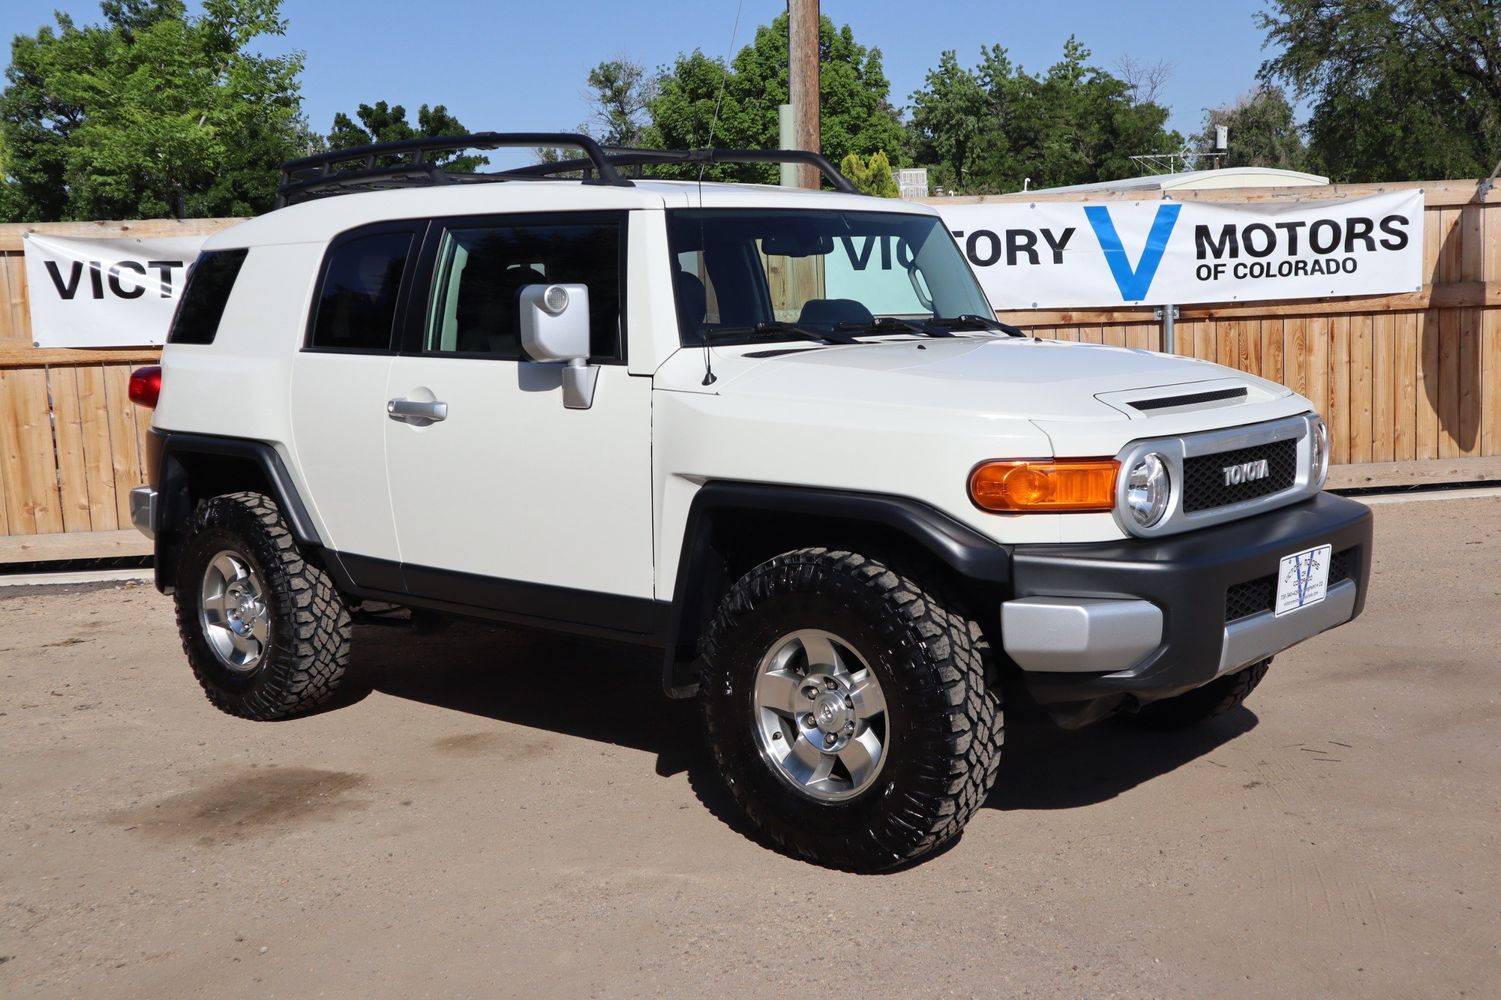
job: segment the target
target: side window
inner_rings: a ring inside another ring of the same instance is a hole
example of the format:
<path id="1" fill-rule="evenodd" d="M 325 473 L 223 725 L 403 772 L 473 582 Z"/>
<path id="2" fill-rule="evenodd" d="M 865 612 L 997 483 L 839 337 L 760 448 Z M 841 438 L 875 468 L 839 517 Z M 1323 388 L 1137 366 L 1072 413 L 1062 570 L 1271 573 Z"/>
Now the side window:
<path id="1" fill-rule="evenodd" d="M 202 253 L 194 263 L 168 336 L 168 343 L 204 345 L 213 343 L 229 297 L 248 250 L 236 249 Z"/>
<path id="2" fill-rule="evenodd" d="M 385 232 L 356 237 L 336 244 L 330 249 L 316 306 L 316 315 L 308 347 L 315 349 L 390 351 L 399 290 L 413 241 L 411 232 Z"/>
<path id="3" fill-rule="evenodd" d="M 582 283 L 588 287 L 590 306 L 591 354 L 597 361 L 623 358 L 620 302 L 622 225 L 617 221 L 604 222 L 499 224 L 480 227 L 451 227 L 445 230 L 439 247 L 434 286 L 424 348 L 429 353 L 479 354 L 516 360 L 522 357 L 519 326 L 519 294 L 526 285 L 550 283 Z"/>

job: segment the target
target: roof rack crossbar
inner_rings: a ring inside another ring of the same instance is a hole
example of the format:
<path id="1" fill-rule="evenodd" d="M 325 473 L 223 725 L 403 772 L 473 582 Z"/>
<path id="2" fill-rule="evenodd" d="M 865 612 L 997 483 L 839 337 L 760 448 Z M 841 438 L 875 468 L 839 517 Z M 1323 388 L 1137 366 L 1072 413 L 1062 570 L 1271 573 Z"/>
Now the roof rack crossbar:
<path id="1" fill-rule="evenodd" d="M 815 166 L 839 192 L 860 194 L 858 188 L 821 154 L 809 151 L 784 149 L 764 150 L 707 148 L 684 150 L 639 149 L 613 146 L 602 148 L 603 155 L 613 167 L 625 167 L 675 163 L 723 164 L 728 163 L 801 163 Z M 592 165 L 592 160 L 573 160 L 531 165 L 503 172 L 515 176 L 544 176 L 590 169 Z"/>
<path id="2" fill-rule="evenodd" d="M 458 179 L 428 159 L 431 154 L 460 150 L 526 147 L 575 147 L 588 157 L 572 169 L 585 169 L 587 181 L 613 186 L 633 186 L 610 162 L 603 149 L 591 136 L 575 133 L 516 133 L 482 132 L 456 136 L 427 137 L 373 144 L 309 156 L 284 163 L 275 206 L 280 207 L 347 189 L 358 190 L 397 185 L 423 184 L 442 185 Z M 400 157 L 402 162 L 379 166 L 378 159 Z M 335 169 L 339 164 L 360 163 L 357 169 Z M 500 179 L 513 172 L 503 171 L 489 176 Z"/>

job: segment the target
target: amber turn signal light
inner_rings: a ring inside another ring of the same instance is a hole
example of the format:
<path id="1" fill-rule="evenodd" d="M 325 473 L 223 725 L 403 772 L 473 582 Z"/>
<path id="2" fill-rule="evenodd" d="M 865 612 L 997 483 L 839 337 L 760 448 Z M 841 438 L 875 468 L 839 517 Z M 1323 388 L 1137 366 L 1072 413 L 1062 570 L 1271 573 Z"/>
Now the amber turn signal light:
<path id="1" fill-rule="evenodd" d="M 969 494 L 977 506 L 988 511 L 1010 513 L 1108 511 L 1114 507 L 1116 479 L 1120 464 L 1112 459 L 1082 459 L 1076 460 L 997 461 L 981 464 L 970 474 Z"/>

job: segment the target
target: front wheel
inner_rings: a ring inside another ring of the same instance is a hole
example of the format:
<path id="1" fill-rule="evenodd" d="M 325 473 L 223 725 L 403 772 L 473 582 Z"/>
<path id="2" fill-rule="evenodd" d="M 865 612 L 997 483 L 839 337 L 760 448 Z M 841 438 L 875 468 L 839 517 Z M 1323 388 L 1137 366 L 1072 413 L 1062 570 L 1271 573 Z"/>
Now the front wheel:
<path id="1" fill-rule="evenodd" d="M 979 629 L 961 614 L 879 562 L 854 553 L 813 548 L 786 553 L 756 567 L 729 590 L 707 635 L 700 698 L 706 737 L 730 790 L 751 821 L 771 842 L 793 854 L 831 867 L 876 872 L 911 861 L 955 839 L 983 802 L 996 776 L 1002 739 L 1000 698 L 986 684 Z"/>
<path id="2" fill-rule="evenodd" d="M 264 495 L 246 492 L 217 496 L 199 505 L 178 562 L 176 600 L 179 633 L 192 670 L 211 702 L 226 713 L 251 720 L 275 720 L 309 711 L 328 701 L 344 676 L 352 634 L 351 614 L 326 573 L 303 556 L 273 501 Z"/>

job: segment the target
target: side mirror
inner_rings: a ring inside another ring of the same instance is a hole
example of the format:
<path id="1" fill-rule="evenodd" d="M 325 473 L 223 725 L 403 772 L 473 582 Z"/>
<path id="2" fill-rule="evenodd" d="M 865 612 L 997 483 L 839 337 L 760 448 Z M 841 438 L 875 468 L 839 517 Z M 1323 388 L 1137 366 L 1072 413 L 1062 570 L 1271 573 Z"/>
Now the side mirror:
<path id="1" fill-rule="evenodd" d="M 582 284 L 525 285 L 520 292 L 520 331 L 523 350 L 531 360 L 546 362 L 566 362 L 587 359 L 590 352 L 589 300 L 587 286 Z"/>
<path id="2" fill-rule="evenodd" d="M 535 361 L 564 363 L 562 378 L 565 408 L 588 409 L 592 404 L 598 369 L 587 362 L 590 351 L 590 316 L 588 290 L 585 284 L 531 284 L 523 287 L 519 296 L 521 344 L 527 357 Z"/>

